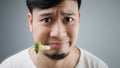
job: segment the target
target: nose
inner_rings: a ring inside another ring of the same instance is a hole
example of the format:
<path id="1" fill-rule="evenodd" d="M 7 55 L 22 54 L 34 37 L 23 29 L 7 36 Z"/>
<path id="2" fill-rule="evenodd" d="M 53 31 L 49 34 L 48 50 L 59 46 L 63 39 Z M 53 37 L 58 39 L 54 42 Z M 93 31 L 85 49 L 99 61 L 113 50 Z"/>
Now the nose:
<path id="1" fill-rule="evenodd" d="M 51 37 L 62 38 L 66 36 L 67 35 L 65 25 L 59 22 L 55 23 L 52 27 L 50 34 Z"/>

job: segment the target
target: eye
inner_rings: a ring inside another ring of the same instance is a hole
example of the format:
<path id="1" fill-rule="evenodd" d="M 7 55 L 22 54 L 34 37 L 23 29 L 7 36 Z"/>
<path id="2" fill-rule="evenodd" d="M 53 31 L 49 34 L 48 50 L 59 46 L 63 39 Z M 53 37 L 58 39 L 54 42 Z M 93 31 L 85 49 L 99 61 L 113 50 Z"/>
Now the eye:
<path id="1" fill-rule="evenodd" d="M 65 17 L 64 20 L 65 23 L 69 23 L 73 21 L 73 18 L 69 17 Z"/>
<path id="2" fill-rule="evenodd" d="M 51 18 L 45 18 L 41 20 L 45 23 L 51 23 L 52 19 L 51 21 Z"/>

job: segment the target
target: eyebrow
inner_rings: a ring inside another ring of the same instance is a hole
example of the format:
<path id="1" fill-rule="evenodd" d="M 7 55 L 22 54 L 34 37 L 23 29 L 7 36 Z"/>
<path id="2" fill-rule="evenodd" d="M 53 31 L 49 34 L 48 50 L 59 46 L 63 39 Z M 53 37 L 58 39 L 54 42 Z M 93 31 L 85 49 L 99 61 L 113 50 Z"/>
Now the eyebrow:
<path id="1" fill-rule="evenodd" d="M 67 12 L 62 12 L 60 13 L 64 16 L 72 16 L 76 15 L 76 14 L 72 12 L 70 13 L 71 12 L 65 13 Z"/>
<path id="2" fill-rule="evenodd" d="M 55 13 L 51 12 L 47 12 L 49 13 L 43 13 L 38 16 L 44 16 L 42 17 L 47 16 L 51 16 Z"/>

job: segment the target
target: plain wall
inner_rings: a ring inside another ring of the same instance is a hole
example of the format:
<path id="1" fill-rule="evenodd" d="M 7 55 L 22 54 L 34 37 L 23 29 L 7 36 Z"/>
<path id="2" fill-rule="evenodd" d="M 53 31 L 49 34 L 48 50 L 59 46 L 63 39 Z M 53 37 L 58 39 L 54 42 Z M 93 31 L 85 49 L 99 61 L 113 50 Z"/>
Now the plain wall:
<path id="1" fill-rule="evenodd" d="M 79 37 L 77 43 L 78 46 L 92 53 L 97 56 L 108 64 L 109 68 L 120 68 L 120 28 L 120 0 L 82 0 L 82 5 L 80 10 L 81 14 L 80 28 L 79 33 Z M 1 62 L 8 57 L 22 50 L 32 46 L 34 44 L 33 42 L 32 35 L 29 30 L 29 27 L 27 21 L 27 14 L 28 10 L 26 6 L 25 0 L 1 0 L 0 3 L 0 62 Z"/>

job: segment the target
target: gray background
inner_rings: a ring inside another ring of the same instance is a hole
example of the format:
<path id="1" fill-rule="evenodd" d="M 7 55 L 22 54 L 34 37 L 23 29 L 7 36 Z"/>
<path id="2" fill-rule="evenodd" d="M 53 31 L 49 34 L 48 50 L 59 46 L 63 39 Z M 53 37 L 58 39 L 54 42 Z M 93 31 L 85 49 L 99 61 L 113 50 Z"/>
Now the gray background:
<path id="1" fill-rule="evenodd" d="M 110 68 L 120 68 L 120 29 L 120 0 L 83 0 L 82 2 L 81 11 L 81 21 L 80 26 L 79 37 L 77 43 L 78 46 L 82 48 L 87 50 L 94 54 L 100 58 L 108 64 Z M 1 0 L 0 3 L 0 62 L 1 62 L 6 58 L 20 51 L 33 45 L 32 34 L 30 33 L 27 21 L 27 13 L 28 11 L 25 2 L 25 0 Z"/>

